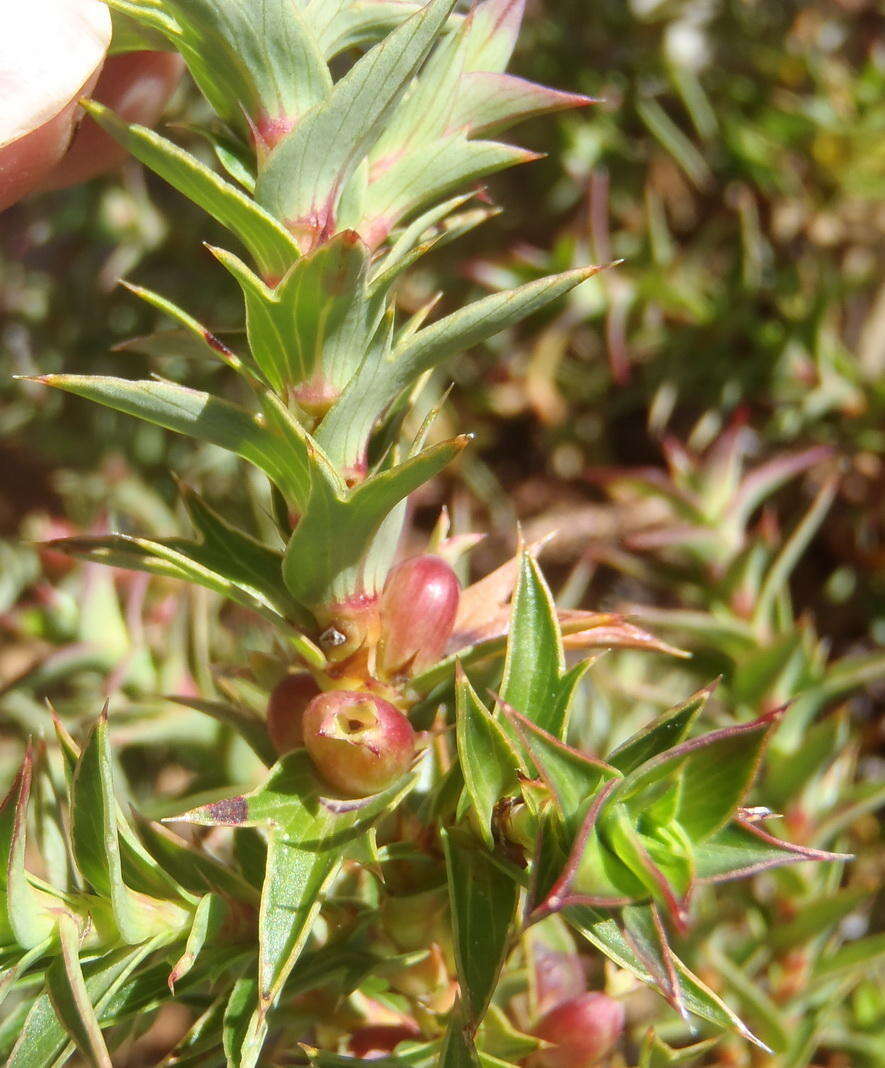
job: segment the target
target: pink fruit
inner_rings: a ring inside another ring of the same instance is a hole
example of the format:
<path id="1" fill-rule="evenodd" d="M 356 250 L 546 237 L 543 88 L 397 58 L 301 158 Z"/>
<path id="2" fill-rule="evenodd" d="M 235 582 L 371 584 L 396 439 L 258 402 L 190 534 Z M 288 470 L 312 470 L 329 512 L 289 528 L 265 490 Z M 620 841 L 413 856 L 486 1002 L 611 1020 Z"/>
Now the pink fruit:
<path id="1" fill-rule="evenodd" d="M 535 1052 L 526 1063 L 528 1068 L 588 1068 L 599 1063 L 613 1048 L 623 1032 L 625 1019 L 623 1005 L 604 994 L 589 992 L 562 1002 L 543 1016 L 534 1031 L 536 1036 L 551 1044 L 551 1049 Z"/>
<path id="2" fill-rule="evenodd" d="M 303 730 L 302 723 L 304 712 L 310 701 L 320 693 L 319 687 L 313 677 L 306 673 L 288 675 L 279 682 L 270 694 L 267 710 L 267 729 L 272 742 L 278 753 L 283 754 L 303 745 Z"/>
<path id="3" fill-rule="evenodd" d="M 111 38 L 110 10 L 99 0 L 30 0 L 12 6 L 3 16 L 0 37 L 0 211 L 34 189 L 56 165 L 69 146 L 80 111 L 77 101 L 93 89 Z"/>
<path id="4" fill-rule="evenodd" d="M 138 51 L 111 56 L 106 60 L 91 96 L 109 107 L 125 121 L 151 126 L 157 122 L 184 69 L 183 59 L 175 53 L 152 51 Z M 98 126 L 91 117 L 86 116 L 78 127 L 66 153 L 42 185 L 44 189 L 64 188 L 99 175 L 121 164 L 128 156 L 128 151 Z"/>
<path id="5" fill-rule="evenodd" d="M 385 585 L 381 601 L 381 668 L 388 676 L 406 672 L 417 673 L 431 666 L 442 657 L 454 625 L 460 594 L 459 583 L 453 570 L 441 557 L 423 554 L 404 561 L 392 570 Z"/>
<path id="6" fill-rule="evenodd" d="M 303 716 L 303 735 L 306 748 L 323 778 L 343 794 L 356 797 L 367 796 L 385 789 L 409 769 L 415 751 L 415 734 L 407 718 L 390 703 L 371 694 L 340 690 L 322 693 L 311 700 Z"/>

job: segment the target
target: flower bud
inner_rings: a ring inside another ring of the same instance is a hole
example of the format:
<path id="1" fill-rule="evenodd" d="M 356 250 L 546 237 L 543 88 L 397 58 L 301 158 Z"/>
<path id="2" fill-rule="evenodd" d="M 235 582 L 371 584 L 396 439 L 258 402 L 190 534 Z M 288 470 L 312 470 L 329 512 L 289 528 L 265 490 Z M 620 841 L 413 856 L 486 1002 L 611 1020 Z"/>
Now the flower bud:
<path id="1" fill-rule="evenodd" d="M 305 673 L 287 675 L 279 682 L 270 694 L 267 710 L 267 730 L 273 744 L 278 753 L 283 754 L 303 745 L 302 718 L 309 702 L 321 692 L 313 676 Z"/>
<path id="2" fill-rule="evenodd" d="M 422 555 L 404 561 L 392 570 L 385 585 L 381 602 L 381 669 L 389 675 L 405 672 L 417 673 L 431 666 L 441 658 L 453 629 L 460 595 L 459 583 L 453 570 L 442 558 L 432 555 Z"/>
<path id="3" fill-rule="evenodd" d="M 603 993 L 589 992 L 562 1002 L 543 1016 L 534 1030 L 536 1036 L 551 1044 L 551 1048 L 534 1053 L 527 1061 L 527 1068 L 588 1068 L 599 1063 L 613 1049 L 624 1029 L 625 1016 L 623 1006 Z"/>
<path id="4" fill-rule="evenodd" d="M 303 731 L 304 743 L 319 772 L 334 788 L 349 796 L 367 796 L 385 789 L 409 769 L 415 752 L 415 734 L 406 716 L 388 702 L 371 694 L 348 691 L 329 691 L 313 697 L 303 715 Z"/>

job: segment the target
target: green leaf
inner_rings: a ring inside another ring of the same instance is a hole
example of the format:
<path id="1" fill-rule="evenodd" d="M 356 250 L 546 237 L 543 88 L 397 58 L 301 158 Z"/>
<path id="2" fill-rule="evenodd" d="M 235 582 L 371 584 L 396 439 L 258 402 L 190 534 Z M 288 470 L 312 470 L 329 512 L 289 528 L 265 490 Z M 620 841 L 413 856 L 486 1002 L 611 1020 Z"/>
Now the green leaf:
<path id="1" fill-rule="evenodd" d="M 109 901 L 117 928 L 123 941 L 132 944 L 145 941 L 154 931 L 158 922 L 168 931 L 175 931 L 185 919 L 186 913 L 172 901 L 182 901 L 175 885 L 154 863 L 130 833 L 121 833 L 120 818 L 114 791 L 112 760 L 108 735 L 107 705 L 89 733 L 76 767 L 71 788 L 71 839 L 75 859 L 82 874 L 97 894 Z M 139 900 L 124 880 L 124 873 L 141 893 L 170 894 L 169 903 Z"/>
<path id="2" fill-rule="evenodd" d="M 6 1068 L 33 1068 L 64 1063 L 73 1051 L 73 1045 L 69 1043 L 67 1032 L 57 1017 L 49 992 L 43 991 L 34 1000 L 22 1025 L 18 1039 L 6 1064 Z M 101 1020 L 102 1008 L 138 967 L 158 946 L 160 940 L 152 940 L 134 949 L 130 947 L 121 948 L 84 963 L 82 968 L 87 998 Z"/>
<path id="3" fill-rule="evenodd" d="M 501 688 L 501 698 L 540 728 L 560 739 L 565 718 L 560 718 L 557 703 L 560 679 L 565 670 L 565 657 L 553 598 L 536 561 L 530 552 L 523 551 L 520 558 L 519 575 L 513 599 L 508 634 L 507 651 Z"/>
<path id="4" fill-rule="evenodd" d="M 295 263 L 276 287 L 269 287 L 236 257 L 220 249 L 210 250 L 239 282 L 245 298 L 250 349 L 265 379 L 278 394 L 288 398 L 290 388 L 316 377 L 307 389 L 316 391 L 320 399 L 332 388 L 341 389 L 359 365 L 368 340 L 368 306 L 365 294 L 369 252 L 354 231 L 345 231 Z"/>
<path id="5" fill-rule="evenodd" d="M 329 797 L 305 750 L 298 750 L 285 756 L 270 772 L 264 784 L 248 794 L 210 803 L 173 818 L 206 826 L 264 826 L 269 828 L 268 857 L 259 921 L 259 999 L 254 1033 L 262 1029 L 264 1016 L 294 966 L 316 915 L 322 890 L 339 866 L 342 846 L 364 833 L 382 815 L 394 807 L 414 786 L 415 774 L 407 776 L 380 794 L 354 801 Z"/>
<path id="6" fill-rule="evenodd" d="M 477 816 L 480 831 L 487 846 L 493 848 L 491 825 L 493 811 L 500 798 L 518 790 L 517 771 L 521 766 L 521 761 L 502 728 L 479 699 L 463 671 L 459 669 L 456 681 L 456 733 L 458 754 L 466 788 Z"/>
<path id="7" fill-rule="evenodd" d="M 20 946 L 27 950 L 44 943 L 53 931 L 55 924 L 51 914 L 40 906 L 29 883 L 25 865 L 27 845 L 27 814 L 33 770 L 33 755 L 30 743 L 26 750 L 21 767 L 8 793 L 0 806 L 0 932 L 0 943 L 6 943 L 8 934 Z"/>
<path id="8" fill-rule="evenodd" d="M 244 1049 L 256 1055 L 261 1049 L 255 1050 L 255 1041 L 250 1042 L 250 1027 L 256 1008 L 258 997 L 258 982 L 253 976 L 241 976 L 235 983 L 224 1012 L 223 1021 L 223 1046 L 228 1065 L 234 1068 L 241 1068 L 249 1062 L 243 1057 Z"/>
<path id="9" fill-rule="evenodd" d="M 445 359 L 485 340 L 522 320 L 561 297 L 602 268 L 588 267 L 532 282 L 508 292 L 490 295 L 405 338 L 390 356 L 387 365 L 380 363 L 377 353 L 367 358 L 317 430 L 317 439 L 336 463 L 349 467 L 361 456 L 375 421 L 397 397 L 423 374 L 439 365 Z"/>
<path id="10" fill-rule="evenodd" d="M 573 928 L 619 967 L 626 969 L 647 985 L 654 986 L 655 980 L 622 933 L 611 914 L 588 906 L 572 906 L 563 911 L 563 916 Z M 678 958 L 673 958 L 682 1003 L 689 1012 L 727 1031 L 735 1031 L 755 1044 L 760 1045 L 758 1041 L 725 1003 L 686 968 Z"/>
<path id="11" fill-rule="evenodd" d="M 733 815 L 755 776 L 766 740 L 781 715 L 780 709 L 749 723 L 731 726 L 687 741 L 653 758 L 633 771 L 625 781 L 621 796 L 637 809 L 643 809 L 653 794 L 659 792 L 660 784 L 681 772 L 681 783 L 678 816 L 680 824 L 694 841 L 700 841 L 720 831 Z"/>
<path id="12" fill-rule="evenodd" d="M 786 865 L 808 861 L 833 861 L 851 859 L 847 855 L 830 853 L 784 842 L 772 836 L 757 824 L 739 820 L 724 827 L 716 834 L 693 847 L 698 882 L 719 882 L 745 878 L 763 871 Z"/>
<path id="13" fill-rule="evenodd" d="M 248 571 L 248 557 L 219 557 L 214 548 L 183 539 L 169 539 L 158 541 L 124 535 L 74 537 L 51 543 L 51 547 L 106 565 L 141 571 L 183 580 L 209 589 L 279 625 L 289 620 L 308 626 L 310 618 L 301 606 L 287 596 L 281 580 L 282 555 L 266 549 L 267 554 L 276 557 L 277 583 L 262 583 L 261 588 L 254 583 L 254 574 Z M 235 576 L 219 573 L 218 568 L 223 568 Z M 265 559 L 256 552 L 256 558 L 264 565 Z"/>
<path id="14" fill-rule="evenodd" d="M 667 712 L 623 743 L 609 755 L 608 762 L 624 774 L 629 774 L 642 764 L 677 744 L 686 736 L 702 711 L 716 683 L 697 692 L 682 705 Z"/>
<path id="15" fill-rule="evenodd" d="M 174 992 L 174 987 L 192 968 L 197 958 L 209 939 L 213 939 L 220 934 L 225 924 L 230 918 L 230 911 L 224 899 L 217 894 L 209 893 L 201 898 L 194 913 L 191 928 L 188 935 L 184 951 L 173 966 L 168 978 L 169 990 Z"/>
<path id="16" fill-rule="evenodd" d="M 650 1030 L 646 1036 L 640 1054 L 639 1068 L 667 1068 L 674 1065 L 692 1064 L 709 1052 L 719 1041 L 718 1037 L 704 1040 L 685 1047 L 673 1048 L 662 1040 L 654 1031 Z"/>
<path id="17" fill-rule="evenodd" d="M 377 530 L 390 511 L 402 500 L 440 471 L 469 443 L 469 437 L 462 436 L 431 447 L 395 467 L 373 476 L 345 495 L 336 494 L 327 482 L 314 482 L 308 506 L 289 543 L 284 557 L 283 577 L 289 591 L 299 602 L 311 606 L 327 601 L 342 600 L 360 587 L 360 564 Z M 337 532 L 334 538 L 329 536 L 330 531 Z"/>
<path id="18" fill-rule="evenodd" d="M 519 886 L 483 849 L 471 843 L 460 831 L 448 830 L 443 835 L 459 983 L 467 1022 L 472 1031 L 480 1024 L 492 997 L 510 948 L 510 937 L 519 898 Z"/>
<path id="19" fill-rule="evenodd" d="M 127 289 L 146 303 L 177 321 L 184 330 L 175 331 L 169 330 L 131 339 L 115 346 L 114 351 L 134 351 L 153 356 L 169 356 L 189 358 L 206 357 L 223 362 L 239 373 L 246 373 L 242 362 L 219 338 L 188 313 L 166 298 L 146 288 L 122 282 Z"/>
<path id="20" fill-rule="evenodd" d="M 321 896 L 338 872 L 342 858 L 333 848 L 308 850 L 300 847 L 301 838 L 299 829 L 274 829 L 269 836 L 267 865 L 259 919 L 259 1014 L 266 1015 L 301 953 L 320 908 Z"/>
<path id="21" fill-rule="evenodd" d="M 293 238 L 279 222 L 248 196 L 206 167 L 195 158 L 169 141 L 145 127 L 127 124 L 104 106 L 95 102 L 88 102 L 84 105 L 94 120 L 140 160 L 237 236 L 252 255 L 263 277 L 270 282 L 280 279 L 299 256 L 299 249 Z"/>
<path id="22" fill-rule="evenodd" d="M 181 434 L 220 446 L 240 456 L 264 471 L 286 496 L 294 501 L 303 501 L 307 491 L 303 465 L 282 440 L 245 409 L 204 392 L 166 382 L 129 380 L 112 377 L 58 374 L 39 376 L 36 380 L 46 385 L 66 391 Z"/>
<path id="23" fill-rule="evenodd" d="M 555 799 L 560 816 L 572 835 L 575 833 L 600 786 L 606 781 L 620 777 L 620 773 L 599 759 L 578 751 L 537 726 L 506 703 L 500 703 L 504 714 L 514 729 L 523 749 L 531 758 Z"/>
<path id="24" fill-rule="evenodd" d="M 385 169 L 379 178 L 370 183 L 363 207 L 363 214 L 357 227 L 372 246 L 380 244 L 400 220 L 412 215 L 424 206 L 479 182 L 484 177 L 510 167 L 533 161 L 539 158 L 537 154 L 520 148 L 491 141 L 471 141 L 460 131 L 414 149 Z"/>
<path id="25" fill-rule="evenodd" d="M 456 1008 L 451 1014 L 437 1062 L 438 1068 L 480 1068 L 481 1062 L 468 1025 L 463 1021 L 461 1012 Z"/>
<path id="26" fill-rule="evenodd" d="M 322 241 L 335 232 L 335 216 L 341 191 L 377 138 L 397 102 L 423 62 L 455 6 L 455 0 L 432 0 L 361 58 L 335 86 L 327 100 L 313 108 L 270 155 L 256 183 L 256 199 L 289 226 Z"/>
<path id="27" fill-rule="evenodd" d="M 95 1068 L 111 1068 L 112 1061 L 102 1035 L 101 1028 L 86 985 L 79 958 L 79 931 L 75 920 L 68 912 L 59 914 L 58 929 L 62 957 L 52 963 L 47 972 L 47 989 L 58 1017 L 81 1052 Z"/>
<path id="28" fill-rule="evenodd" d="M 284 122 L 291 124 L 328 95 L 332 87 L 331 75 L 300 6 L 284 0 L 163 0 L 165 20 L 156 27 L 164 30 L 171 15 L 175 26 L 165 31 L 175 48 L 182 54 L 197 84 L 217 114 L 226 124 L 248 136 L 251 125 L 260 129 Z M 150 6 L 143 0 L 137 6 L 143 10 Z"/>

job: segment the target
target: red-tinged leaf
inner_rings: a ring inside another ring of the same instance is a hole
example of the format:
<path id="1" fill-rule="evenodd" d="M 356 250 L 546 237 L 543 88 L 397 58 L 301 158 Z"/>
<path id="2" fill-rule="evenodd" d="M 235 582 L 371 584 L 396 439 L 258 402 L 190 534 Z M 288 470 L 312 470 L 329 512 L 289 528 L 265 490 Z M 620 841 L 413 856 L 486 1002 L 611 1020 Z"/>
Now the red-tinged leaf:
<path id="1" fill-rule="evenodd" d="M 627 970 L 649 986 L 656 987 L 655 980 L 625 937 L 611 913 L 585 906 L 575 906 L 564 911 L 563 916 L 576 932 L 585 938 L 618 966 Z M 708 1021 L 726 1031 L 734 1031 L 761 1048 L 768 1050 L 748 1029 L 729 1007 L 675 956 L 673 962 L 680 988 L 681 997 L 687 1011 Z"/>
<path id="2" fill-rule="evenodd" d="M 672 886 L 667 874 L 651 855 L 648 840 L 639 833 L 627 808 L 622 805 L 615 805 L 606 816 L 604 835 L 612 851 L 632 872 L 642 883 L 650 896 L 665 905 L 674 923 L 681 932 L 686 931 L 688 924 L 687 895 L 690 887 L 677 888 Z"/>
<path id="3" fill-rule="evenodd" d="M 29 882 L 25 866 L 27 843 L 27 812 L 33 772 L 33 749 L 29 742 L 20 770 L 0 808 L 0 910 L 0 930 L 4 936 L 8 930 L 14 942 L 26 949 L 31 949 L 43 943 L 53 931 L 54 922 L 50 914 L 39 906 Z"/>
<path id="4" fill-rule="evenodd" d="M 532 117 L 556 111 L 585 106 L 595 101 L 580 94 L 560 92 L 511 75 L 484 71 L 474 71 L 465 75 L 460 82 L 455 109 L 449 120 L 450 130 L 467 129 L 472 136 L 488 136 L 502 132 L 512 125 Z"/>
<path id="5" fill-rule="evenodd" d="M 704 842 L 696 845 L 694 851 L 697 881 L 701 883 L 716 883 L 746 878 L 773 868 L 810 861 L 825 862 L 846 861 L 852 859 L 850 854 L 831 853 L 783 841 L 770 834 L 757 824 L 738 819 Z"/>
<path id="6" fill-rule="evenodd" d="M 562 819 L 572 832 L 576 831 L 597 791 L 606 780 L 620 778 L 620 773 L 600 759 L 572 748 L 532 722 L 507 703 L 499 699 L 500 708 L 515 732 L 525 752 L 529 755 L 554 797 Z"/>
<path id="7" fill-rule="evenodd" d="M 684 742 L 640 766 L 627 777 L 620 797 L 635 807 L 642 808 L 658 790 L 658 784 L 681 772 L 681 791 L 678 814 L 679 822 L 694 841 L 700 841 L 713 835 L 725 825 L 737 809 L 755 777 L 766 741 L 784 711 L 778 709 L 753 722 L 728 727 Z"/>
<path id="8" fill-rule="evenodd" d="M 503 614 L 507 618 L 503 611 L 513 595 L 519 577 L 523 553 L 528 554 L 536 559 L 553 534 L 529 545 L 488 575 L 467 587 L 461 592 L 451 645 L 453 650 L 467 644 L 472 644 L 480 636 L 485 637 L 489 621 Z"/>
<path id="9" fill-rule="evenodd" d="M 525 9 L 525 0 L 486 0 L 473 10 L 468 31 L 465 67 L 469 70 L 503 71 L 509 62 L 518 37 Z"/>
<path id="10" fill-rule="evenodd" d="M 700 690 L 679 707 L 669 710 L 652 723 L 632 736 L 609 755 L 608 762 L 624 774 L 628 774 L 647 761 L 681 742 L 702 712 L 710 696 L 718 685 L 718 681 Z"/>
<path id="11" fill-rule="evenodd" d="M 596 833 L 601 812 L 616 788 L 619 780 L 613 779 L 604 784 L 594 798 L 572 843 L 559 875 L 547 891 L 543 901 L 533 910 L 532 917 L 537 920 L 571 905 L 583 904 L 601 907 L 613 907 L 629 903 L 633 894 L 619 894 L 617 886 L 612 881 L 610 868 L 605 871 L 605 862 L 598 857 L 601 846 Z M 536 892 L 544 883 L 540 877 L 534 879 Z"/>
<path id="12" fill-rule="evenodd" d="M 569 650 L 624 648 L 659 652 L 681 658 L 690 657 L 689 653 L 662 640 L 620 616 L 606 618 L 601 614 L 589 612 L 560 611 L 559 616 L 563 630 L 563 645 Z"/>
<path id="13" fill-rule="evenodd" d="M 761 503 L 783 484 L 804 471 L 832 456 L 833 452 L 831 446 L 816 446 L 794 453 L 781 455 L 757 467 L 744 478 L 737 493 L 732 499 L 729 511 L 729 520 L 742 526 L 747 522 L 752 514 Z"/>
<path id="14" fill-rule="evenodd" d="M 687 1020 L 687 1014 L 673 954 L 656 904 L 636 905 L 625 907 L 622 911 L 622 917 L 624 936 L 654 979 L 656 986 L 680 1016 Z"/>

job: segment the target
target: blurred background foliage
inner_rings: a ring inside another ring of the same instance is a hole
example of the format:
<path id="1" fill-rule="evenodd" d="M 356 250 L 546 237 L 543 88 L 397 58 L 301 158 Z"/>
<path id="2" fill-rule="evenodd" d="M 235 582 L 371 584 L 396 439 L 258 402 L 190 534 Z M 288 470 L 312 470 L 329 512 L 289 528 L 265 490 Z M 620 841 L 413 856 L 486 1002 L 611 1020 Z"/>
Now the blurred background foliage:
<path id="1" fill-rule="evenodd" d="M 461 358 L 439 431 L 473 429 L 479 437 L 456 471 L 414 501 L 414 530 L 427 531 L 447 504 L 456 532 L 489 531 L 471 558 L 477 575 L 499 564 L 514 547 L 518 520 L 528 542 L 558 531 L 542 559 L 564 606 L 633 610 L 643 624 L 693 653 L 688 661 L 628 652 L 603 657 L 589 676 L 575 728 L 586 745 L 617 741 L 718 674 L 723 677 L 709 714 L 721 724 L 792 702 L 772 749 L 758 800 L 782 813 L 792 840 L 861 854 L 841 891 L 828 874 L 793 874 L 734 893 L 723 914 L 707 915 L 686 954 L 707 967 L 761 1033 L 833 1011 L 804 1043 L 835 1048 L 831 1065 L 880 1063 L 885 1004 L 870 970 L 885 954 L 882 944 L 820 975 L 821 949 L 837 958 L 842 940 L 882 928 L 870 889 L 881 876 L 882 717 L 885 665 L 885 15 L 874 0 L 530 0 L 514 73 L 598 99 L 585 110 L 528 125 L 521 140 L 547 158 L 494 179 L 487 193 L 504 212 L 409 275 L 400 290 L 403 309 L 415 309 L 439 290 L 446 309 L 473 292 L 498 289 L 586 262 L 624 261 L 586 284 L 554 312 Z M 198 592 L 37 553 L 27 540 L 105 526 L 168 535 L 181 522 L 167 466 L 243 520 L 262 526 L 271 505 L 230 456 L 4 374 L 0 388 L 0 783 L 10 780 L 24 734 L 45 732 L 47 697 L 72 727 L 114 696 L 114 739 L 133 791 L 153 816 L 163 799 L 243 781 L 252 758 L 224 724 L 161 698 L 163 694 L 231 698 L 262 713 L 261 666 L 271 641 L 258 623 Z M 192 357 L 156 359 L 145 336 L 170 324 L 116 283 L 121 276 L 170 296 L 219 333 L 237 327 L 240 297 L 201 245 L 219 240 L 208 220 L 161 183 L 131 164 L 119 175 L 16 205 L 0 218 L 0 350 L 10 372 L 156 373 L 195 385 L 226 372 Z M 167 113 L 171 131 L 183 139 L 201 104 L 184 85 Z M 767 936 L 786 916 L 797 923 L 778 949 Z M 739 1039 L 715 1064 L 747 1064 Z M 429 407 L 449 385 L 441 378 L 426 390 Z M 807 909 L 831 897 L 836 903 L 815 918 Z"/>

